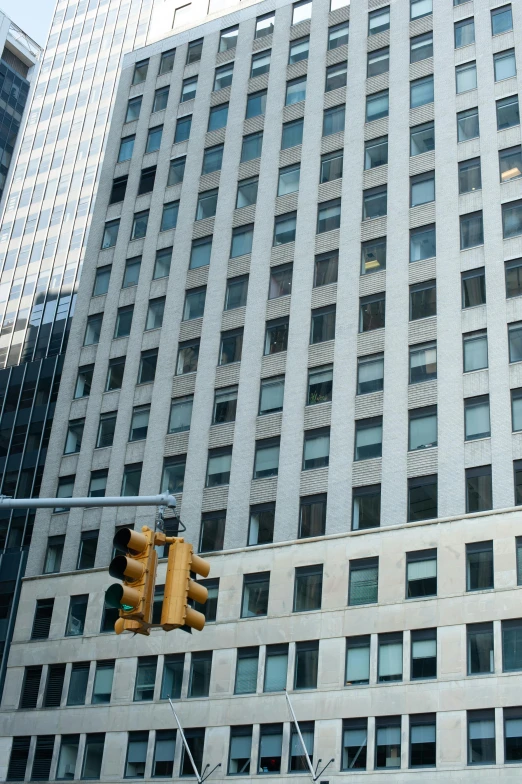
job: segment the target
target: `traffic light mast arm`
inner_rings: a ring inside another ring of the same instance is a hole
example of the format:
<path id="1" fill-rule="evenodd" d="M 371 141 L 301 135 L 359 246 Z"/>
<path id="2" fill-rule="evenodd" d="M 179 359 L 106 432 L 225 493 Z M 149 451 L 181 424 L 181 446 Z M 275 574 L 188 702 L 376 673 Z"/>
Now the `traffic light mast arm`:
<path id="1" fill-rule="evenodd" d="M 164 506 L 172 509 L 176 508 L 176 497 L 170 494 L 166 493 L 160 495 L 150 496 L 97 497 L 48 498 L 34 498 L 28 499 L 16 498 L 0 495 L 0 507 L 12 509 L 17 508 L 89 507 L 104 507 Z"/>

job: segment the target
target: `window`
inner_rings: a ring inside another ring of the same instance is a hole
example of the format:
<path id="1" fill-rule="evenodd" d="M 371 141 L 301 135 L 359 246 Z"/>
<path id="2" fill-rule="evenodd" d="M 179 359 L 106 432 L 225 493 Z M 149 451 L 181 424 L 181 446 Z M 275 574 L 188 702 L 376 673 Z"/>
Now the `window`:
<path id="1" fill-rule="evenodd" d="M 122 288 L 131 287 L 137 285 L 139 278 L 141 263 L 141 256 L 126 259 Z"/>
<path id="2" fill-rule="evenodd" d="M 285 105 L 291 105 L 305 100 L 306 96 L 306 76 L 303 76 L 288 82 L 287 81 L 286 90 Z"/>
<path id="3" fill-rule="evenodd" d="M 81 537 L 76 568 L 78 570 L 94 568 L 95 562 L 99 532 L 98 530 L 91 530 L 89 531 L 83 531 Z"/>
<path id="4" fill-rule="evenodd" d="M 369 52 L 368 51 L 367 60 L 367 77 L 370 78 L 389 71 L 389 46 Z M 345 86 L 346 82 L 346 64 L 344 64 L 345 72 L 344 70 L 345 75 L 344 84 L 338 86 Z M 327 71 L 327 86 L 328 84 L 328 69 Z"/>
<path id="5" fill-rule="evenodd" d="M 133 76 L 132 85 L 136 85 L 145 81 L 147 76 L 149 61 L 148 59 L 135 63 L 134 73 Z"/>
<path id="6" fill-rule="evenodd" d="M 135 135 L 131 135 L 121 139 L 118 157 L 118 162 L 122 162 L 131 159 L 133 152 L 135 137 Z"/>
<path id="7" fill-rule="evenodd" d="M 149 300 L 149 304 L 146 321 L 145 328 L 146 331 L 161 328 L 163 320 L 165 305 L 165 297 L 160 297 L 155 299 Z"/>
<path id="8" fill-rule="evenodd" d="M 301 722 L 300 727 L 302 743 L 294 724 L 291 728 L 289 758 L 289 772 L 304 772 L 308 770 L 308 762 L 306 757 L 303 752 L 303 744 L 306 749 L 309 759 L 313 765 L 314 728 L 314 722 Z"/>
<path id="9" fill-rule="evenodd" d="M 328 50 L 331 50 L 347 44 L 349 35 L 349 22 L 346 21 L 339 24 L 328 28 Z"/>
<path id="10" fill-rule="evenodd" d="M 257 39 L 273 33 L 275 21 L 275 12 L 271 12 L 257 18 L 256 21 L 255 35 L 254 38 Z"/>
<path id="11" fill-rule="evenodd" d="M 122 483 L 121 495 L 138 496 L 139 494 L 139 488 L 141 479 L 142 465 L 141 463 L 136 463 L 130 464 L 124 466 L 123 480 Z"/>
<path id="12" fill-rule="evenodd" d="M 520 123 L 518 96 L 516 95 L 496 101 L 497 113 L 497 129 L 501 130 L 521 124 Z"/>
<path id="13" fill-rule="evenodd" d="M 287 680 L 288 658 L 288 644 L 274 644 L 266 646 L 264 685 L 263 692 L 268 692 L 285 691 Z M 261 725 L 261 731 L 263 731 L 263 725 Z"/>
<path id="14" fill-rule="evenodd" d="M 104 747 L 105 735 L 102 733 L 92 733 L 86 735 L 82 768 L 81 779 L 94 779 L 99 780 L 101 775 L 101 771 Z"/>
<path id="15" fill-rule="evenodd" d="M 115 246 L 117 240 L 120 222 L 120 219 L 115 220 L 105 223 L 104 233 L 103 236 L 101 249 L 107 249 Z"/>
<path id="16" fill-rule="evenodd" d="M 378 558 L 366 558 L 350 561 L 349 584 L 349 595 L 348 602 L 349 606 L 355 606 L 364 604 L 377 603 L 378 599 Z"/>
<path id="17" fill-rule="evenodd" d="M 83 635 L 89 595 L 80 595 L 78 596 L 71 596 L 69 604 L 69 609 L 65 632 L 65 636 L 74 636 Z M 97 539 L 94 539 L 95 543 L 97 543 Z"/>
<path id="18" fill-rule="evenodd" d="M 377 187 L 363 191 L 363 220 L 367 220 L 385 216 L 387 213 L 387 185 Z"/>
<path id="19" fill-rule="evenodd" d="M 44 708 L 60 707 L 61 698 L 62 694 L 65 675 L 65 664 L 56 664 L 52 665 L 49 665 L 48 670 L 43 703 Z"/>
<path id="20" fill-rule="evenodd" d="M 127 104 L 127 109 L 125 119 L 125 123 L 131 122 L 139 118 L 142 102 L 142 95 L 130 99 Z"/>
<path id="21" fill-rule="evenodd" d="M 162 492 L 166 492 L 174 494 L 183 492 L 186 458 L 185 454 L 164 459 L 162 478 L 161 485 Z"/>
<path id="22" fill-rule="evenodd" d="M 516 76 L 516 67 L 515 50 L 513 49 L 508 50 L 496 53 L 493 57 L 494 61 L 494 67 L 495 81 L 499 81 Z"/>
<path id="23" fill-rule="evenodd" d="M 310 369 L 308 376 L 308 390 L 307 405 L 312 405 L 332 401 L 333 369 L 331 365 Z"/>
<path id="24" fill-rule="evenodd" d="M 97 661 L 96 667 L 93 690 L 91 701 L 94 704 L 109 703 L 111 699 L 112 688 L 114 673 L 115 662 L 113 660 Z"/>
<path id="25" fill-rule="evenodd" d="M 374 120 L 380 119 L 388 116 L 389 112 L 389 94 L 388 90 L 387 90 L 371 94 L 366 97 L 366 122 L 370 122 Z M 344 130 L 344 121 L 343 126 L 342 130 Z"/>
<path id="26" fill-rule="evenodd" d="M 289 122 L 283 124 L 281 147 L 282 150 L 290 148 L 302 144 L 303 130 L 304 123 L 303 118 L 299 118 L 299 119 Z"/>
<path id="27" fill-rule="evenodd" d="M 26 774 L 26 770 L 31 740 L 31 736 L 13 737 L 6 781 L 24 781 Z M 282 733 L 282 724 L 281 726 L 281 731 Z"/>
<path id="28" fill-rule="evenodd" d="M 466 193 L 482 189 L 481 178 L 481 168 L 480 157 L 466 161 L 459 162 L 459 193 Z"/>
<path id="29" fill-rule="evenodd" d="M 479 121 L 478 108 L 474 108 L 469 110 L 460 112 L 457 115 L 457 138 L 458 142 L 462 142 L 479 137 Z"/>
<path id="30" fill-rule="evenodd" d="M 63 477 L 60 477 L 58 481 L 57 496 L 59 498 L 71 498 L 73 494 L 75 476 L 67 476 Z M 68 511 L 67 507 L 54 508 L 54 512 L 59 512 Z"/>
<path id="31" fill-rule="evenodd" d="M 435 406 L 414 409 L 409 411 L 409 451 L 413 451 L 437 446 L 437 407 Z"/>
<path id="32" fill-rule="evenodd" d="M 522 233 L 522 201 L 514 201 L 502 205 L 503 235 L 504 239 L 521 235 Z"/>
<path id="33" fill-rule="evenodd" d="M 148 735 L 148 731 L 134 731 L 128 733 L 128 738 L 127 753 L 124 778 L 143 778 L 144 776 L 147 753 Z"/>
<path id="34" fill-rule="evenodd" d="M 205 149 L 202 167 L 202 174 L 208 174 L 214 171 L 220 170 L 222 166 L 222 159 L 224 146 L 221 144 Z"/>
<path id="35" fill-rule="evenodd" d="M 511 392 L 512 425 L 513 432 L 517 432 L 522 430 L 522 389 L 512 389 Z"/>
<path id="36" fill-rule="evenodd" d="M 436 315 L 436 282 L 432 280 L 410 286 L 410 321 L 431 317 Z"/>
<path id="37" fill-rule="evenodd" d="M 141 239 L 145 237 L 147 230 L 149 215 L 149 211 L 147 210 L 142 212 L 141 212 L 134 215 L 133 224 L 131 234 L 131 240 Z"/>
<path id="38" fill-rule="evenodd" d="M 250 507 L 250 516 L 248 538 L 248 546 L 272 543 L 273 539 L 275 512 L 275 503 L 266 503 Z"/>
<path id="39" fill-rule="evenodd" d="M 376 719 L 376 738 L 375 765 L 376 769 L 401 768 L 401 719 L 398 715 L 397 717 L 380 717 Z"/>
<path id="40" fill-rule="evenodd" d="M 294 599 L 293 612 L 305 612 L 321 609 L 323 570 L 323 564 L 318 565 L 302 567 L 297 567 L 295 571 Z"/>
<path id="41" fill-rule="evenodd" d="M 270 580 L 270 572 L 261 572 L 253 574 L 245 574 L 243 582 L 243 592 L 241 610 L 241 618 L 267 616 Z"/>
<path id="42" fill-rule="evenodd" d="M 487 332 L 484 330 L 463 335 L 464 372 L 468 372 L 489 367 L 488 365 Z"/>
<path id="43" fill-rule="evenodd" d="M 191 128 L 192 119 L 192 115 L 187 115 L 177 119 L 174 139 L 174 143 L 178 143 L 189 140 Z"/>
<path id="44" fill-rule="evenodd" d="M 187 65 L 191 63 L 200 61 L 202 52 L 203 44 L 203 38 L 193 41 L 189 42 L 188 46 L 186 63 Z"/>
<path id="45" fill-rule="evenodd" d="M 86 365 L 79 367 L 74 395 L 74 399 L 78 399 L 84 397 L 88 397 L 90 394 L 94 369 L 94 365 Z"/>
<path id="46" fill-rule="evenodd" d="M 210 552 L 222 550 L 223 548 L 225 525 L 226 520 L 224 512 L 205 513 L 202 518 L 200 541 L 200 552 Z"/>
<path id="47" fill-rule="evenodd" d="M 175 49 L 165 51 L 161 53 L 160 65 L 158 75 L 162 75 L 170 72 L 174 69 L 173 68 L 175 56 Z"/>
<path id="48" fill-rule="evenodd" d="M 185 730 L 185 734 L 186 740 L 196 766 L 199 770 L 202 766 L 204 749 L 205 733 L 205 728 L 193 728 Z M 180 773 L 181 777 L 194 775 L 192 766 L 188 756 L 185 752 L 185 747 L 183 747 L 181 757 Z"/>
<path id="49" fill-rule="evenodd" d="M 347 80 L 347 61 L 330 66 L 327 67 L 326 71 L 325 92 L 327 92 L 344 87 L 346 86 Z"/>
<path id="50" fill-rule="evenodd" d="M 406 553 L 407 564 L 406 569 L 407 577 L 406 598 L 417 598 L 429 596 L 435 596 L 437 593 L 437 549 Z"/>
<path id="51" fill-rule="evenodd" d="M 164 700 L 170 698 L 175 700 L 180 698 L 181 693 L 184 665 L 184 654 L 169 654 L 164 656 L 164 662 L 161 687 L 160 699 Z"/>
<path id="52" fill-rule="evenodd" d="M 312 13 L 312 0 L 302 0 L 293 4 L 292 19 L 292 26 L 306 20 L 311 19 Z"/>
<path id="53" fill-rule="evenodd" d="M 341 210 L 341 199 L 337 199 L 329 202 L 322 203 L 318 206 L 317 229 L 317 234 L 322 233 L 340 228 Z"/>
<path id="54" fill-rule="evenodd" d="M 100 448 L 112 445 L 113 441 L 117 416 L 117 412 L 108 412 L 100 415 L 100 419 L 96 444 L 96 448 Z"/>
<path id="55" fill-rule="evenodd" d="M 390 28 L 390 7 L 389 6 L 373 11 L 368 14 L 368 35 L 371 36 L 385 31 Z"/>
<path id="56" fill-rule="evenodd" d="M 433 0 L 410 0 L 410 19 L 412 20 L 431 14 L 432 10 Z"/>
<path id="57" fill-rule="evenodd" d="M 160 231 L 165 231 L 175 229 L 177 225 L 178 214 L 179 210 L 179 201 L 163 204 L 163 210 Z"/>
<path id="58" fill-rule="evenodd" d="M 437 359 L 436 342 L 421 344 L 410 346 L 409 355 L 410 374 L 409 379 L 410 384 L 420 383 L 437 378 Z"/>
<path id="59" fill-rule="evenodd" d="M 276 246 L 289 243 L 295 241 L 296 225 L 296 221 L 297 217 L 295 212 L 277 216 L 276 217 L 274 223 L 274 234 L 273 245 Z"/>
<path id="60" fill-rule="evenodd" d="M 497 35 L 509 31 L 513 29 L 512 13 L 511 4 L 508 4 L 492 10 L 491 13 L 491 19 L 492 35 Z"/>
<path id="61" fill-rule="evenodd" d="M 168 177 L 167 186 L 173 186 L 179 184 L 183 182 L 186 160 L 186 156 L 181 156 L 183 157 L 176 158 L 170 161 L 169 172 Z"/>
<path id="62" fill-rule="evenodd" d="M 134 701 L 147 701 L 153 699 L 157 665 L 157 656 L 143 656 L 138 658 L 134 695 Z"/>
<path id="63" fill-rule="evenodd" d="M 288 63 L 291 64 L 303 60 L 308 59 L 309 53 L 309 36 L 305 36 L 305 37 L 295 40 L 290 41 Z"/>
<path id="64" fill-rule="evenodd" d="M 434 88 L 433 75 L 430 75 L 410 82 L 410 108 L 415 108 L 433 102 L 434 98 Z"/>
<path id="65" fill-rule="evenodd" d="M 155 737 L 154 755 L 152 769 L 152 777 L 172 777 L 173 773 L 174 757 L 175 752 L 176 734 L 176 730 L 156 730 Z"/>
<path id="66" fill-rule="evenodd" d="M 477 674 L 488 674 L 494 672 L 494 660 L 493 623 L 467 624 L 468 675 Z"/>
<path id="67" fill-rule="evenodd" d="M 190 261 L 189 266 L 190 270 L 209 265 L 212 247 L 212 236 L 208 237 L 204 237 L 200 239 L 193 240 L 192 244 Z"/>
<path id="68" fill-rule="evenodd" d="M 367 762 L 367 719 L 352 719 L 343 721 L 342 764 L 341 762 L 341 770 L 366 770 Z"/>
<path id="69" fill-rule="evenodd" d="M 114 178 L 110 197 L 109 204 L 119 203 L 123 201 L 125 196 L 128 179 L 128 174 L 123 176 L 115 179 Z"/>
<path id="70" fill-rule="evenodd" d="M 271 50 L 269 49 L 253 55 L 252 57 L 250 77 L 253 78 L 269 72 L 270 68 Z"/>
<path id="71" fill-rule="evenodd" d="M 359 332 L 365 332 L 377 329 L 384 328 L 385 324 L 385 293 L 360 298 L 360 309 Z"/>
<path id="72" fill-rule="evenodd" d="M 411 631 L 411 679 L 415 680 L 433 678 L 437 676 L 437 629 L 423 629 Z"/>
<path id="73" fill-rule="evenodd" d="M 466 512 L 469 513 L 491 510 L 492 506 L 492 488 L 491 465 L 466 469 Z"/>
<path id="74" fill-rule="evenodd" d="M 277 195 L 280 196 L 285 195 L 299 191 L 300 171 L 300 163 L 280 169 L 279 172 L 278 188 Z"/>
<path id="75" fill-rule="evenodd" d="M 115 338 L 127 337 L 130 333 L 131 329 L 134 305 L 118 308 L 115 326 L 114 337 Z"/>
<path id="76" fill-rule="evenodd" d="M 401 681 L 403 670 L 403 632 L 397 632 L 399 633 L 379 634 L 378 639 L 378 682 L 384 682 Z"/>
<path id="77" fill-rule="evenodd" d="M 411 193 L 410 206 L 413 207 L 418 206 L 435 200 L 435 175 L 433 171 L 410 177 L 410 195 Z"/>
<path id="78" fill-rule="evenodd" d="M 234 694 L 242 694 L 255 693 L 257 688 L 257 681 L 259 657 L 259 648 L 257 647 L 238 648 L 237 653 L 237 659 Z"/>
<path id="79" fill-rule="evenodd" d="M 225 88 L 230 86 L 232 82 L 233 74 L 234 63 L 232 62 L 224 65 L 220 67 L 216 68 L 215 73 L 213 89 L 214 91 L 218 91 Z"/>
<path id="80" fill-rule="evenodd" d="M 471 90 L 476 89 L 477 85 L 477 77 L 476 62 L 472 61 L 455 67 L 456 85 L 456 92 L 459 94 Z"/>
<path id="81" fill-rule="evenodd" d="M 435 142 L 434 121 L 412 127 L 410 131 L 410 156 L 415 156 L 435 149 Z"/>
<path id="82" fill-rule="evenodd" d="M 278 438 L 273 439 L 266 439 L 256 442 L 256 447 L 254 465 L 254 479 L 264 478 L 277 476 L 278 472 L 280 444 Z"/>
<path id="83" fill-rule="evenodd" d="M 461 274 L 462 286 L 462 307 L 467 308 L 485 304 L 486 300 L 485 277 L 485 268 L 478 269 L 469 271 Z"/>
<path id="84" fill-rule="evenodd" d="M 237 404 L 237 386 L 216 390 L 215 395 L 214 403 L 213 424 L 218 424 L 235 421 Z"/>
<path id="85" fill-rule="evenodd" d="M 259 754 L 259 774 L 271 774 L 280 773 L 281 769 L 283 724 L 260 724 L 260 731 Z"/>
<path id="86" fill-rule="evenodd" d="M 381 457 L 382 453 L 382 417 L 374 417 L 374 418 L 359 420 L 356 422 L 355 445 L 355 461 Z"/>
<path id="87" fill-rule="evenodd" d="M 424 768 L 436 766 L 436 718 L 435 714 L 419 714 L 410 716 L 410 768 Z"/>
<path id="88" fill-rule="evenodd" d="M 319 640 L 300 642 L 296 642 L 295 655 L 294 689 L 313 689 L 317 688 L 318 659 L 319 659 Z M 304 729 L 304 724 L 301 724 L 301 728 Z"/>
<path id="89" fill-rule="evenodd" d="M 522 360 L 522 324 L 520 323 L 513 323 L 508 325 L 509 352 L 510 362 L 517 362 Z"/>
<path id="90" fill-rule="evenodd" d="M 75 774 L 75 770 L 77 762 L 80 737 L 79 735 L 68 735 L 61 735 L 59 756 L 56 773 L 56 780 L 70 780 L 76 778 Z"/>
<path id="91" fill-rule="evenodd" d="M 155 91 L 152 112 L 156 112 L 165 110 L 167 106 L 170 88 L 167 86 L 160 88 Z M 189 100 L 187 94 L 189 93 L 193 82 L 193 93 L 190 97 L 195 97 L 195 92 L 197 81 L 197 77 L 192 80 L 184 80 L 182 90 L 181 101 Z"/>
<path id="92" fill-rule="evenodd" d="M 465 399 L 464 401 L 465 419 L 465 440 L 490 437 L 489 395 L 484 395 Z"/>
<path id="93" fill-rule="evenodd" d="M 148 133 L 146 146 L 145 153 L 149 153 L 154 152 L 160 149 L 161 142 L 163 129 L 163 126 L 157 126 L 149 129 Z M 179 120 L 178 125 L 179 127 L 180 122 Z M 177 128 L 176 131 L 177 134 Z"/>
<path id="94" fill-rule="evenodd" d="M 246 304 L 248 288 L 248 276 L 240 276 L 227 280 L 227 286 L 225 300 L 225 310 L 231 310 L 240 307 L 244 307 Z"/>
<path id="95" fill-rule="evenodd" d="M 437 516 L 437 475 L 426 476 L 413 478 L 408 480 L 408 522 L 414 522 L 422 520 L 431 519 Z"/>
<path id="96" fill-rule="evenodd" d="M 493 554 L 493 541 L 485 541 L 466 545 L 466 590 L 469 591 L 490 589 L 494 587 Z"/>
<path id="97" fill-rule="evenodd" d="M 346 685 L 365 685 L 369 683 L 370 665 L 370 635 L 347 638 L 346 643 L 346 672 L 345 677 L 346 681 Z"/>
<path id="98" fill-rule="evenodd" d="M 290 295 L 292 288 L 292 275 L 293 265 L 290 264 L 273 267 L 270 270 L 270 277 L 268 299 L 273 299 Z"/>
<path id="99" fill-rule="evenodd" d="M 284 396 L 284 377 L 276 377 L 272 378 L 262 379 L 261 383 L 260 394 L 259 415 L 274 413 L 282 411 Z"/>
<path id="100" fill-rule="evenodd" d="M 105 391 L 110 391 L 121 388 L 123 379 L 125 364 L 125 357 L 118 357 L 109 361 L 108 373 L 107 378 Z"/>
<path id="101" fill-rule="evenodd" d="M 474 17 L 470 17 L 454 23 L 454 34 L 455 50 L 472 44 L 475 42 L 475 34 Z"/>
<path id="102" fill-rule="evenodd" d="M 199 351 L 199 340 L 195 341 L 188 341 L 180 344 L 178 350 L 178 354 L 176 374 L 178 375 L 195 372 L 197 371 Z"/>
<path id="103" fill-rule="evenodd" d="M 505 740 L 504 745 L 505 763 L 516 762 L 520 762 L 522 755 L 521 744 L 522 746 L 521 717 L 521 712 L 520 708 L 503 708 L 504 722 L 504 736 Z"/>
<path id="104" fill-rule="evenodd" d="M 150 415 L 150 405 L 146 406 L 139 406 L 134 408 L 133 411 L 129 436 L 129 441 L 134 442 L 132 441 L 144 440 L 147 436 L 148 427 Z"/>
<path id="105" fill-rule="evenodd" d="M 104 497 L 105 495 L 108 475 L 108 469 L 103 469 L 91 472 L 88 495 L 91 497 Z"/>
<path id="106" fill-rule="evenodd" d="M 327 500 L 326 494 L 315 496 L 308 496 L 300 499 L 300 513 L 298 538 L 305 538 L 325 535 L 325 531 Z"/>
<path id="107" fill-rule="evenodd" d="M 72 454 L 80 452 L 84 428 L 85 419 L 70 420 L 69 422 L 67 434 L 64 450 L 64 454 Z"/>
<path id="108" fill-rule="evenodd" d="M 224 447 L 219 449 L 209 450 L 206 484 L 206 487 L 213 487 L 221 485 L 225 485 L 229 483 L 232 457 L 232 447 Z"/>
<path id="109" fill-rule="evenodd" d="M 338 272 L 338 261 L 339 255 L 338 251 L 330 251 L 330 252 L 316 256 L 315 258 L 314 273 L 314 287 L 332 284 L 337 282 Z"/>
<path id="110" fill-rule="evenodd" d="M 344 131 L 345 123 L 345 105 L 340 105 L 342 106 L 333 107 L 329 109 L 325 109 L 323 115 L 323 137 Z"/>
<path id="111" fill-rule="evenodd" d="M 238 183 L 236 202 L 236 208 L 242 208 L 256 204 L 259 178 L 257 176 L 243 180 Z"/>
<path id="112" fill-rule="evenodd" d="M 208 126 L 207 130 L 210 132 L 221 128 L 226 127 L 228 116 L 228 110 L 229 106 L 227 102 L 210 108 Z"/>
<path id="113" fill-rule="evenodd" d="M 244 162 L 258 158 L 261 156 L 263 137 L 263 131 L 258 131 L 258 132 L 244 136 L 243 138 L 241 154 L 241 162 Z"/>
<path id="114" fill-rule="evenodd" d="M 196 220 L 200 220 L 215 216 L 216 212 L 218 193 L 218 189 L 213 189 L 199 194 L 198 197 L 196 215 Z"/>
<path id="115" fill-rule="evenodd" d="M 522 150 L 521 146 L 518 146 L 499 151 L 500 181 L 503 183 L 522 176 Z"/>
<path id="116" fill-rule="evenodd" d="M 46 574 L 56 573 L 60 571 L 62 557 L 65 539 L 65 535 L 49 536 L 48 539 L 43 573 Z"/>
<path id="117" fill-rule="evenodd" d="M 460 216 L 460 248 L 463 250 L 483 244 L 484 240 L 483 233 L 483 226 L 482 211 L 465 214 Z"/>
<path id="118" fill-rule="evenodd" d="M 232 726 L 230 733 L 230 742 L 228 772 L 229 775 L 249 775 L 252 749 L 252 726 Z"/>
<path id="119" fill-rule="evenodd" d="M 522 621 L 519 619 L 515 620 L 502 621 L 502 640 L 503 670 L 505 672 L 518 671 L 522 670 Z"/>
<path id="120" fill-rule="evenodd" d="M 380 484 L 370 486 L 353 488 L 352 499 L 352 530 L 362 530 L 380 526 L 381 490 Z"/>
<path id="121" fill-rule="evenodd" d="M 303 464 L 303 470 L 307 470 L 329 466 L 330 433 L 329 429 L 317 429 L 315 430 L 305 431 L 304 441 Z"/>
<path id="122" fill-rule="evenodd" d="M 219 365 L 224 365 L 241 361 L 243 338 L 243 328 L 232 330 L 222 333 L 221 338 Z"/>
<path id="123" fill-rule="evenodd" d="M 230 256 L 230 258 L 235 258 L 252 253 L 252 251 L 254 224 L 249 224 L 247 225 L 238 227 L 233 229 Z"/>
<path id="124" fill-rule="evenodd" d="M 388 136 L 378 138 L 365 142 L 365 171 L 388 163 Z M 338 176 L 342 176 L 342 173 Z"/>
<path id="125" fill-rule="evenodd" d="M 193 652 L 191 658 L 190 676 L 188 694 L 188 698 L 207 697 L 209 696 L 210 681 L 212 662 L 212 651 L 200 651 L 198 652 Z"/>
<path id="126" fill-rule="evenodd" d="M 157 166 L 153 166 L 143 169 L 142 168 L 138 190 L 138 196 L 146 193 L 152 192 L 154 187 Z"/>
<path id="127" fill-rule="evenodd" d="M 433 33 L 431 30 L 430 32 L 410 38 L 410 63 L 418 62 L 433 56 Z"/>
<path id="128" fill-rule="evenodd" d="M 219 48 L 218 51 L 221 52 L 230 50 L 236 47 L 237 43 L 239 27 L 236 25 L 223 30 L 222 30 L 220 34 Z"/>
<path id="129" fill-rule="evenodd" d="M 258 116 L 264 115 L 266 110 L 267 92 L 265 89 L 254 93 L 251 93 L 247 96 L 246 119 L 252 118 Z"/>

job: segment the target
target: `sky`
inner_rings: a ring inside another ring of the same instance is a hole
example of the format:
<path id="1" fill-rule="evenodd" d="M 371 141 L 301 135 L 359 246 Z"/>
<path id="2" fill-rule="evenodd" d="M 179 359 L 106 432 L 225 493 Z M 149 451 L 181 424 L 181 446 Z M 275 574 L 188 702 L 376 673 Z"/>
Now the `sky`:
<path id="1" fill-rule="evenodd" d="M 41 46 L 45 45 L 55 5 L 55 0 L 0 0 L 0 9 L 16 24 L 22 29 Z"/>

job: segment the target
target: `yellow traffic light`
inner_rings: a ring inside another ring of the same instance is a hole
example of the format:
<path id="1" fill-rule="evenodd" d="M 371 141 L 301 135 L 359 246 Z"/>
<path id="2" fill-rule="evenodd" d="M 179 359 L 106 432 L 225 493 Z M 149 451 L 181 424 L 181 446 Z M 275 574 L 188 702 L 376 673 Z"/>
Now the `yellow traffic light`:
<path id="1" fill-rule="evenodd" d="M 190 578 L 190 571 L 207 578 L 210 571 L 210 564 L 193 553 L 193 546 L 189 543 L 185 543 L 183 539 L 175 539 L 169 550 L 167 571 L 161 619 L 161 626 L 167 631 L 187 625 L 199 631 L 203 629 L 205 622 L 205 616 L 188 606 L 188 600 L 192 599 L 201 604 L 206 603 L 208 596 L 207 589 Z"/>
<path id="2" fill-rule="evenodd" d="M 165 542 L 165 534 L 155 533 L 144 525 L 141 533 L 131 528 L 125 528 L 118 531 L 113 540 L 115 548 L 126 555 L 118 555 L 111 561 L 109 572 L 112 577 L 122 581 L 124 585 L 114 584 L 106 590 L 106 604 L 119 610 L 119 618 L 114 625 L 117 635 L 126 630 L 148 635 L 152 619 L 152 612 L 157 563 L 157 554 L 153 545 Z"/>

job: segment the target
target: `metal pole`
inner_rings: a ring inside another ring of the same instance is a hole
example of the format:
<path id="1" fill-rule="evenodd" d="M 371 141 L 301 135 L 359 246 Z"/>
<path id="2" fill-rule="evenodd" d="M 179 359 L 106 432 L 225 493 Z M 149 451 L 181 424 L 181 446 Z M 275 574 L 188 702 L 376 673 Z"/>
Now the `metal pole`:
<path id="1" fill-rule="evenodd" d="M 316 779 L 310 758 L 304 742 L 298 722 L 289 697 L 287 692 L 285 690 L 285 695 L 288 703 L 297 732 L 305 755 L 312 779 L 315 783 Z M 291 754 L 291 748 L 290 751 Z"/>
<path id="2" fill-rule="evenodd" d="M 166 506 L 170 508 L 176 508 L 176 497 L 167 493 L 151 496 L 98 497 L 48 498 L 19 499 L 0 495 L 0 508 L 14 509 L 19 508 L 58 508 L 81 507 L 105 507 Z"/>
<path id="3" fill-rule="evenodd" d="M 186 751 L 188 755 L 193 769 L 198 781 L 198 784 L 201 784 L 202 780 L 194 761 L 192 754 L 189 747 L 182 727 L 179 719 L 175 711 L 171 698 L 169 697 L 168 699 L 182 738 L 183 743 Z"/>

